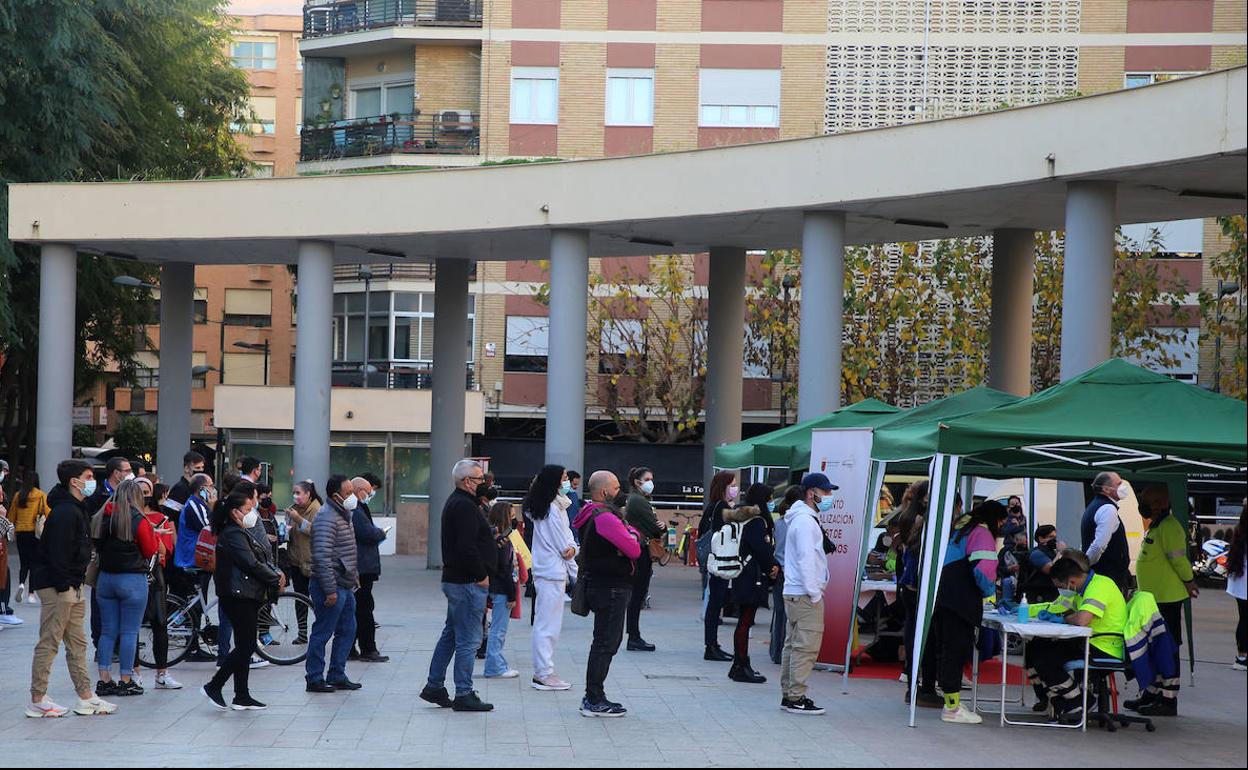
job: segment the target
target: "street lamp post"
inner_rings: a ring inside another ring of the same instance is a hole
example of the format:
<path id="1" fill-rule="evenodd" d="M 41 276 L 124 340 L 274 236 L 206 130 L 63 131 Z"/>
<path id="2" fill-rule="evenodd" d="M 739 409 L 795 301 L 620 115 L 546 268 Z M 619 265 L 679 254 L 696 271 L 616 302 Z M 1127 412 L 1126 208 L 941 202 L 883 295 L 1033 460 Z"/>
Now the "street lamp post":
<path id="1" fill-rule="evenodd" d="M 781 362 L 782 377 L 780 395 L 780 425 L 784 428 L 787 424 L 787 396 L 786 383 L 789 365 L 788 344 L 788 331 L 790 320 L 791 305 L 790 296 L 796 282 L 792 273 L 786 273 L 782 281 L 783 294 L 782 321 L 785 332 L 786 340 L 784 344 Z"/>
<path id="2" fill-rule="evenodd" d="M 1222 300 L 1226 297 L 1234 294 L 1239 291 L 1240 287 L 1238 283 L 1225 283 L 1222 279 L 1218 279 L 1215 338 L 1215 354 L 1213 378 L 1213 389 L 1214 393 L 1220 393 L 1222 357 L 1221 353 L 1222 343 L 1222 329 L 1223 315 Z"/>
<path id="3" fill-rule="evenodd" d="M 263 383 L 266 387 L 269 383 L 270 342 L 267 337 L 263 343 L 234 342 L 234 346 L 243 349 L 263 352 Z"/>
<path id="4" fill-rule="evenodd" d="M 363 363 L 361 367 L 363 388 L 369 388 L 369 339 L 371 319 L 370 315 L 371 283 L 373 276 L 370 266 L 361 264 L 358 274 L 359 279 L 364 281 L 364 317 L 363 346 L 362 350 L 363 358 Z"/>

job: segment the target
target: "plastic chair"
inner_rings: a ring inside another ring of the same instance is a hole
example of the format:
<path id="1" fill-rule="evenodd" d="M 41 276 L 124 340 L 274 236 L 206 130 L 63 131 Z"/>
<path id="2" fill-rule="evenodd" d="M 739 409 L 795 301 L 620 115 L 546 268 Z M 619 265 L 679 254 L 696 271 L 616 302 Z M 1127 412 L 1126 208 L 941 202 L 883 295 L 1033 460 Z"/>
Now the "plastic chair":
<path id="1" fill-rule="evenodd" d="M 1129 669 L 1129 663 L 1121 659 L 1108 655 L 1093 648 L 1095 652 L 1090 658 L 1088 673 L 1089 677 L 1089 686 L 1096 698 L 1096 711 L 1087 715 L 1087 720 L 1105 728 L 1110 732 L 1116 732 L 1119 726 L 1126 728 L 1133 724 L 1142 724 L 1148 733 L 1156 730 L 1151 718 L 1121 714 L 1118 709 L 1118 694 L 1116 684 L 1116 674 L 1121 673 L 1125 675 Z M 1083 668 L 1083 660 L 1077 660 L 1066 663 L 1064 668 L 1069 672 L 1077 672 Z M 1092 639 L 1099 637 L 1116 637 L 1123 640 L 1122 634 L 1103 633 L 1093 635 Z"/>

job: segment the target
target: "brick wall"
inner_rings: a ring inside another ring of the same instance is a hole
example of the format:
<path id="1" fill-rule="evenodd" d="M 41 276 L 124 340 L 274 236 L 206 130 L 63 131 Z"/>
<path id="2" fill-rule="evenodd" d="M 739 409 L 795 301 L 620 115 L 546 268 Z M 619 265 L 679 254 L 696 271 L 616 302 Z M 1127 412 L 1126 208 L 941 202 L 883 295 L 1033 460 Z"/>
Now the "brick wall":
<path id="1" fill-rule="evenodd" d="M 1123 76 L 1125 65 L 1125 47 L 1085 47 L 1079 49 L 1079 93 L 1086 95 L 1121 89 L 1123 85 Z"/>
<path id="2" fill-rule="evenodd" d="M 699 45 L 659 45 L 656 51 L 654 151 L 664 152 L 693 149 L 698 146 L 698 92 L 700 52 Z M 659 7 L 661 25 L 663 11 L 666 4 Z"/>
<path id="3" fill-rule="evenodd" d="M 426 115 L 435 110 L 464 109 L 479 112 L 481 100 L 481 64 L 476 51 L 468 47 L 431 45 L 418 45 L 415 52 L 416 92 L 420 94 L 418 105 Z"/>
<path id="4" fill-rule="evenodd" d="M 560 46 L 560 64 L 558 156 L 565 159 L 599 157 L 603 156 L 605 100 L 606 45 L 597 43 L 565 43 Z M 605 6 L 602 15 L 605 21 Z"/>

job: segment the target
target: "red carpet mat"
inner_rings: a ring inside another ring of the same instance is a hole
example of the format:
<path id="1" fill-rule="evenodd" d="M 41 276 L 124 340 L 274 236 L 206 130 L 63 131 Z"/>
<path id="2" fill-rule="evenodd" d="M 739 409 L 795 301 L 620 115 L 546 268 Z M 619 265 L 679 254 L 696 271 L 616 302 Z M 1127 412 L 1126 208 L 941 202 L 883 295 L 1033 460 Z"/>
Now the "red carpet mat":
<path id="1" fill-rule="evenodd" d="M 851 669 L 850 678 L 857 678 L 887 680 L 897 681 L 903 669 L 903 664 L 896 662 L 875 662 L 868 655 L 863 655 L 860 662 Z M 980 684 L 987 685 L 1001 685 L 1001 663 L 999 658 L 988 661 L 980 661 Z M 1019 685 L 1024 683 L 1026 678 L 1022 668 L 1012 664 L 1007 664 L 1007 676 L 1009 685 Z M 968 679 L 971 675 L 971 666 L 967 665 L 964 672 Z"/>

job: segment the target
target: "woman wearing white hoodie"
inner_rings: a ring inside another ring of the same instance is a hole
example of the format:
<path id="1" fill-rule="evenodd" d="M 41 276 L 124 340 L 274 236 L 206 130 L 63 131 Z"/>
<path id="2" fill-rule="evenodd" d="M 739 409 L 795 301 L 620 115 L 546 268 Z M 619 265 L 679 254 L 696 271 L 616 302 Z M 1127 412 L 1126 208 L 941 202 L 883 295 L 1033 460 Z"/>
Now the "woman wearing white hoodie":
<path id="1" fill-rule="evenodd" d="M 571 503 L 569 496 L 571 486 L 565 469 L 557 465 L 547 465 L 535 476 L 523 505 L 523 512 L 529 526 L 533 526 L 532 539 L 532 568 L 536 597 L 532 629 L 533 688 L 539 690 L 568 690 L 571 685 L 557 676 L 554 669 L 553 652 L 561 632 L 566 584 L 577 577 L 576 553 L 577 548 L 569 523 L 567 511 Z"/>

